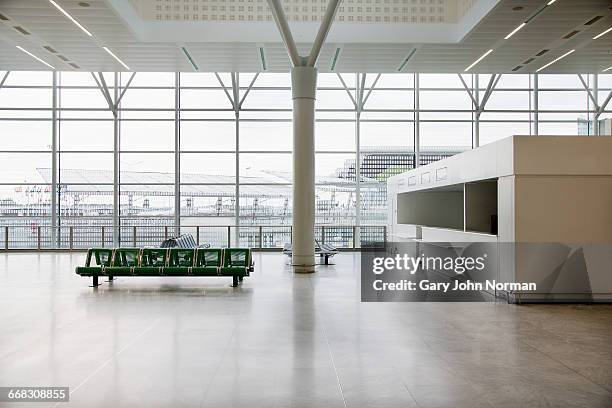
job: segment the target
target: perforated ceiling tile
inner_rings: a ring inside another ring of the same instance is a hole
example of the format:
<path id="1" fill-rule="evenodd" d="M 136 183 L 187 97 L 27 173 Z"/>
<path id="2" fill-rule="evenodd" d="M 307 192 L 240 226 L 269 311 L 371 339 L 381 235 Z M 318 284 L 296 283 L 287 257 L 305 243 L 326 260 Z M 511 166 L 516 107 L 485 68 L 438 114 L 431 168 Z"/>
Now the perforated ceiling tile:
<path id="1" fill-rule="evenodd" d="M 336 22 L 365 23 L 454 23 L 461 17 L 475 4 L 476 0 L 344 0 L 340 6 L 336 18 Z M 129 0 L 144 20 L 202 21 L 273 21 L 266 0 L 228 0 L 224 1 L 208 0 Z M 298 22 L 316 22 L 321 20 L 327 6 L 328 0 L 283 0 L 283 4 L 288 20 Z"/>

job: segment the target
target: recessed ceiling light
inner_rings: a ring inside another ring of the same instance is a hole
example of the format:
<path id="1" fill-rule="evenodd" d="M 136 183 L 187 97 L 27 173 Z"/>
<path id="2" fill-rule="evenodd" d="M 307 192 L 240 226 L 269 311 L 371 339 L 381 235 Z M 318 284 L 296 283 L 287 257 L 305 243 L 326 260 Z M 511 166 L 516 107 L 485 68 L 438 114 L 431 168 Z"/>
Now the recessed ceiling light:
<path id="1" fill-rule="evenodd" d="M 53 0 L 47 0 L 55 7 L 78 27 L 89 36 L 92 37 L 92 34 L 86 29 L 77 21 L 67 12 Z"/>
<path id="2" fill-rule="evenodd" d="M 522 6 L 515 6 L 517 7 L 513 7 L 512 10 L 515 11 L 520 11 L 524 9 L 524 7 Z"/>
<path id="3" fill-rule="evenodd" d="M 20 46 L 17 45 L 16 48 L 17 48 L 30 56 L 35 59 L 44 64 L 52 69 L 55 69 L 55 67 L 49 64 L 40 58 L 31 53 Z"/>
<path id="4" fill-rule="evenodd" d="M 131 70 L 129 66 L 126 64 L 116 55 L 108 48 L 105 46 L 101 47 L 108 53 L 122 65 L 128 70 Z"/>
<path id="5" fill-rule="evenodd" d="M 493 49 L 490 49 L 480 57 L 464 70 L 464 72 L 467 72 L 485 58 L 492 52 L 493 52 Z"/>
<path id="6" fill-rule="evenodd" d="M 558 61 L 575 52 L 575 49 L 573 49 L 552 61 L 538 69 L 536 72 L 539 72 L 544 69 L 557 62 Z"/>
<path id="7" fill-rule="evenodd" d="M 593 38 L 594 40 L 599 38 L 612 31 L 612 27 L 611 27 L 606 30 L 602 32 L 594 37 Z"/>
<path id="8" fill-rule="evenodd" d="M 89 3 L 85 2 L 79 2 L 78 5 L 82 7 L 89 7 L 90 5 Z"/>
<path id="9" fill-rule="evenodd" d="M 606 72 L 612 70 L 612 66 L 611 66 L 607 68 L 602 71 L 602 72 Z"/>
<path id="10" fill-rule="evenodd" d="M 504 38 L 506 40 L 510 38 L 517 32 L 523 28 L 526 24 L 525 21 L 518 26 L 510 33 Z"/>

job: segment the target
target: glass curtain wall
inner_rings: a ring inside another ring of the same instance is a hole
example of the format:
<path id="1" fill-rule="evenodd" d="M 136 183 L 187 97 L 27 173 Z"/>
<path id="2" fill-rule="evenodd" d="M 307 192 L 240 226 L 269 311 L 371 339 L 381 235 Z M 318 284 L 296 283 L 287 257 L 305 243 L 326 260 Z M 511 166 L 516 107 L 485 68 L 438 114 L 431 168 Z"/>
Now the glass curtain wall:
<path id="1" fill-rule="evenodd" d="M 192 233 L 201 243 L 278 247 L 291 240 L 291 157 L 292 145 L 290 75 L 271 73 L 101 73 L 67 72 L 9 72 L 0 91 L 0 228 L 1 247 L 84 247 L 96 245 L 152 245 L 179 232 Z M 598 109 L 607 101 L 612 90 L 612 75 L 504 75 L 492 81 L 490 75 L 426 74 L 365 74 L 319 75 L 316 120 L 316 222 L 318 239 L 344 247 L 359 246 L 382 239 L 380 226 L 387 224 L 386 179 L 414 167 L 418 156 L 421 165 L 515 134 L 530 135 L 610 134 L 611 102 L 605 110 Z"/>

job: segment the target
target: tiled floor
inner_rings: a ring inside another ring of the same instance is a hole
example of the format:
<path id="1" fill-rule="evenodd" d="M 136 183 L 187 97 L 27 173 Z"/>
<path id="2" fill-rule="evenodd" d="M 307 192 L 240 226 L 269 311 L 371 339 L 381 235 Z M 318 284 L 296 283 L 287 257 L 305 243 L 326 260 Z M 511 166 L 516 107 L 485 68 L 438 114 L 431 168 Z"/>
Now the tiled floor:
<path id="1" fill-rule="evenodd" d="M 280 254 L 255 254 L 256 272 L 239 288 L 230 288 L 226 278 L 120 278 L 95 290 L 88 287 L 90 280 L 73 275 L 74 266 L 83 262 L 84 254 L 10 254 L 0 254 L 0 386 L 39 385 L 70 386 L 70 406 L 86 407 L 440 407 L 612 407 L 612 305 L 514 305 L 487 303 L 360 303 L 358 289 L 359 254 L 340 254 L 335 266 L 321 267 L 315 275 L 292 275 Z"/>

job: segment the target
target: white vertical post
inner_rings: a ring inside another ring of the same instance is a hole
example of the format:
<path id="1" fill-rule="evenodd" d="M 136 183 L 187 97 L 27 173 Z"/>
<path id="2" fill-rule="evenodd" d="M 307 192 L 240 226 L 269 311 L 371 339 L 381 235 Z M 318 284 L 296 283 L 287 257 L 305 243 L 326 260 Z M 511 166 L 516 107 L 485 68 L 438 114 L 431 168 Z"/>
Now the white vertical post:
<path id="1" fill-rule="evenodd" d="M 533 86 L 533 104 L 534 116 L 533 114 L 534 122 L 534 135 L 537 136 L 539 135 L 539 78 L 538 74 L 534 74 L 533 79 L 534 79 Z"/>
<path id="2" fill-rule="evenodd" d="M 361 164 L 360 160 L 361 156 L 360 143 L 360 123 L 361 107 L 360 102 L 355 107 L 355 132 L 356 154 L 356 163 L 355 167 L 356 175 L 356 195 L 355 199 L 356 211 L 356 216 L 355 220 L 356 228 L 354 229 L 353 240 L 353 247 L 360 247 L 361 205 Z M 355 73 L 355 89 L 359 89 L 359 74 Z M 361 97 L 358 90 L 355 95 L 355 101 L 361 101 Z"/>
<path id="3" fill-rule="evenodd" d="M 174 172 L 175 170 L 174 185 L 174 206 L 175 210 L 174 217 L 174 222 L 175 228 L 174 235 L 176 236 L 181 234 L 181 207 L 180 184 L 180 73 L 176 71 L 175 76 L 175 146 L 174 153 L 175 165 Z"/>
<path id="4" fill-rule="evenodd" d="M 479 147 L 480 143 L 480 112 L 479 107 L 480 109 L 479 86 L 479 74 L 473 74 L 472 79 L 473 77 L 473 86 L 472 86 L 474 97 L 477 103 L 476 111 L 474 115 L 473 131 L 473 135 L 472 148 Z"/>
<path id="5" fill-rule="evenodd" d="M 419 98 L 420 90 L 420 84 L 419 75 L 417 72 L 414 76 L 414 145 L 415 157 L 414 155 L 415 162 L 414 164 L 416 168 L 420 166 L 420 102 Z"/>
<path id="6" fill-rule="evenodd" d="M 235 244 L 238 248 L 240 245 L 240 236 L 239 232 L 240 228 L 240 173 L 239 175 L 240 167 L 240 155 L 239 151 L 240 147 L 240 112 L 238 107 L 235 113 L 235 172 L 236 176 L 235 183 L 235 226 Z"/>
<path id="7" fill-rule="evenodd" d="M 307 273 L 314 272 L 314 239 L 315 217 L 315 156 L 314 141 L 315 107 L 317 71 L 316 67 L 298 66 L 291 69 L 293 109 L 293 196 L 292 263 L 296 273 Z"/>
<path id="8" fill-rule="evenodd" d="M 594 107 L 595 112 L 592 117 L 593 117 L 593 134 L 598 136 L 600 134 L 599 123 L 599 117 L 597 113 L 599 100 L 598 78 L 598 74 L 593 74 L 593 92 L 594 98 L 597 103 Z"/>
<path id="9" fill-rule="evenodd" d="M 120 157 L 119 153 L 120 143 L 120 138 L 119 105 L 117 105 L 114 113 L 113 114 L 114 131 L 113 140 L 113 219 L 113 246 L 119 246 L 120 236 L 120 193 L 119 189 L 120 177 Z M 114 74 L 114 101 L 117 102 L 118 100 L 120 84 L 120 76 L 116 71 Z"/>
<path id="10" fill-rule="evenodd" d="M 52 133 L 51 148 L 52 152 L 51 171 L 51 247 L 55 246 L 59 247 L 59 243 L 57 238 L 58 214 L 57 202 L 58 190 L 58 144 L 58 101 L 57 94 L 58 90 L 57 83 L 58 72 L 54 70 L 52 80 Z"/>

